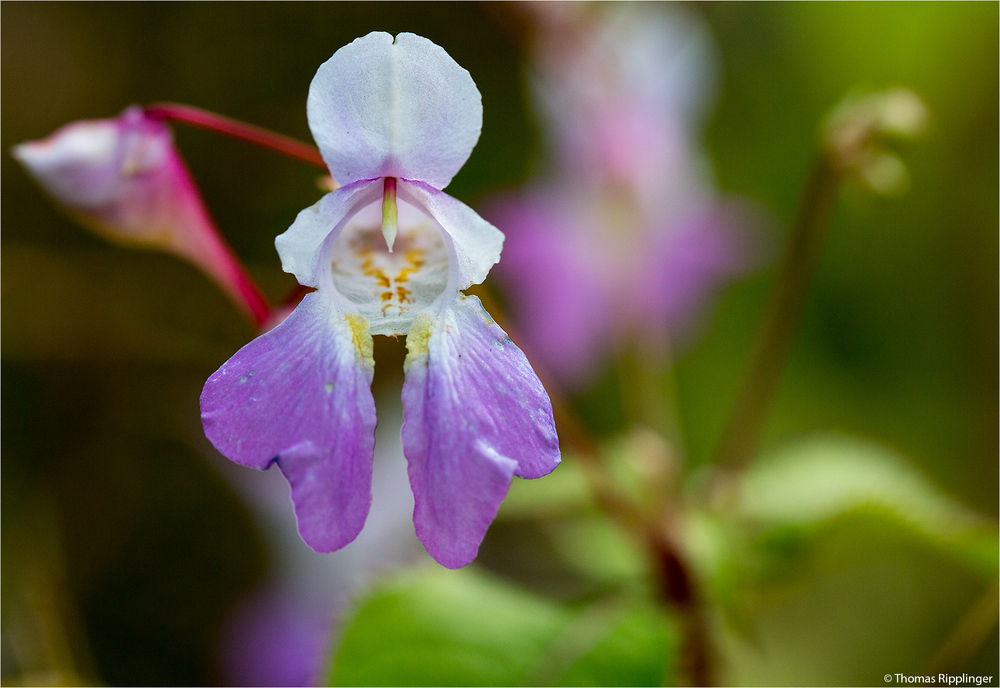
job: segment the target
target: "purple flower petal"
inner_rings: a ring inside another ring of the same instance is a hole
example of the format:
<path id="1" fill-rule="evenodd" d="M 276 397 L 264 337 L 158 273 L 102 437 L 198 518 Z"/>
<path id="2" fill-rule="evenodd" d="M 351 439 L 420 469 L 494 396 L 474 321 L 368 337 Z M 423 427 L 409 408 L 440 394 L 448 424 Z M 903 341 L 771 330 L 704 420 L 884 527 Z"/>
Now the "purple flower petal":
<path id="1" fill-rule="evenodd" d="M 406 375 L 403 390 L 404 418 L 402 440 L 415 501 L 414 518 L 416 533 L 433 558 L 446 567 L 458 568 L 471 562 L 509 487 L 513 475 L 533 479 L 551 472 L 560 460 L 550 400 L 526 358 L 487 314 L 476 297 L 462 297 L 433 320 L 424 315 L 417 318 L 407 337 Z"/>
<path id="2" fill-rule="evenodd" d="M 309 595 L 295 594 L 271 586 L 255 590 L 241 602 L 223 628 L 220 657 L 223 676 L 232 686 L 313 686 L 319 684 L 334 623 L 334 610 L 331 604 L 309 599 Z"/>
<path id="3" fill-rule="evenodd" d="M 238 464 L 265 470 L 275 461 L 290 484 L 300 535 L 311 548 L 324 552 L 337 550 L 353 540 L 362 528 L 371 504 L 372 463 L 376 417 L 370 385 L 373 377 L 372 342 L 365 322 L 357 316 L 340 314 L 320 293 L 309 293 L 284 322 L 242 348 L 208 379 L 201 397 L 202 418 L 206 435 L 219 451 Z"/>
<path id="4" fill-rule="evenodd" d="M 652 286 L 632 306 L 640 308 L 654 329 L 669 335 L 676 345 L 692 334 L 714 298 L 728 282 L 760 265 L 764 252 L 762 227 L 767 224 L 760 212 L 745 204 L 733 201 L 714 201 L 692 207 L 666 230 L 658 232 L 648 255 L 646 283 Z"/>

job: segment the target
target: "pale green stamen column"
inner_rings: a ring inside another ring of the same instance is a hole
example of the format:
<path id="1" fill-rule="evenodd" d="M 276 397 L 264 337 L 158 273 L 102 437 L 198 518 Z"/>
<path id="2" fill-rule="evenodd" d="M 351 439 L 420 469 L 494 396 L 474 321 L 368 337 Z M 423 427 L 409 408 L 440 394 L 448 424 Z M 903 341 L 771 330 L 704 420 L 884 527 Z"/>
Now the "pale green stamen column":
<path id="1" fill-rule="evenodd" d="M 382 210 L 382 232 L 386 242 L 389 252 L 392 252 L 394 243 L 397 233 L 398 209 L 397 210 L 396 191 L 397 181 L 395 177 L 384 177 L 384 184 Z"/>

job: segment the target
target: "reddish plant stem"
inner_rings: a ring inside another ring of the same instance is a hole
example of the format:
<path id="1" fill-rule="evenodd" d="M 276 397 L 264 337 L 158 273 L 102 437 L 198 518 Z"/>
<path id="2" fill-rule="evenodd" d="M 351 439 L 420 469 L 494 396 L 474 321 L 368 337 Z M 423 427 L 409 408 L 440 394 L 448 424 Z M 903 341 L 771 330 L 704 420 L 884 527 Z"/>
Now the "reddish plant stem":
<path id="1" fill-rule="evenodd" d="M 680 624 L 682 636 L 678 663 L 679 685 L 706 686 L 715 685 L 714 654 L 704 606 L 689 566 L 685 560 L 681 549 L 661 527 L 650 529 L 648 538 L 658 572 L 660 584 L 659 592 L 662 604 L 673 610 Z"/>
<path id="2" fill-rule="evenodd" d="M 326 166 L 319 151 L 316 147 L 293 138 L 196 107 L 174 103 L 154 103 L 143 110 L 148 117 L 186 124 L 229 136 L 269 149 L 326 170 Z M 227 270 L 231 273 L 229 282 L 224 280 L 227 290 L 235 290 L 234 298 L 248 313 L 258 327 L 264 327 L 269 321 L 273 312 L 255 281 L 216 230 L 220 244 L 218 250 L 226 255 Z M 289 299 L 301 300 L 302 294 L 297 288 Z"/>
<path id="3" fill-rule="evenodd" d="M 227 243 L 225 246 L 232 258 L 235 287 L 235 291 L 238 295 L 236 299 L 237 303 L 246 308 L 257 329 L 263 327 L 271 317 L 272 313 L 271 307 L 259 286 L 233 252 Z"/>
<path id="4" fill-rule="evenodd" d="M 145 114 L 150 117 L 182 123 L 230 136 L 280 153 L 326 170 L 326 165 L 319 151 L 316 147 L 293 138 L 192 106 L 173 103 L 156 103 L 145 107 Z"/>
<path id="5" fill-rule="evenodd" d="M 639 537 L 646 545 L 656 574 L 660 602 L 676 614 L 682 629 L 680 670 L 681 685 L 712 686 L 714 679 L 712 668 L 713 653 L 703 606 L 690 566 L 682 549 L 669 533 L 660 513 L 651 513 L 637 505 L 618 485 L 609 469 L 598 443 L 578 420 L 567 401 L 560 395 L 560 388 L 523 343 L 519 344 L 549 395 L 561 444 L 571 448 L 583 471 L 597 505 L 626 531 Z M 501 308 L 485 289 L 473 290 L 497 322 L 513 340 L 524 342 L 503 316 Z"/>

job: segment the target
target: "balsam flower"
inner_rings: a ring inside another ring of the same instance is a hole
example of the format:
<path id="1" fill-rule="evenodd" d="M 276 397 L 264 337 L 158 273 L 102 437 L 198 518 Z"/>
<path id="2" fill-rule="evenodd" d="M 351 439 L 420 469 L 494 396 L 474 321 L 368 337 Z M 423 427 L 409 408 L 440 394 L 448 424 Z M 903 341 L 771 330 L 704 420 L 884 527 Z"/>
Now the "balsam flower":
<path id="1" fill-rule="evenodd" d="M 497 269 L 510 299 L 514 319 L 533 355 L 567 386 L 586 386 L 616 347 L 639 342 L 648 347 L 679 339 L 689 332 L 717 288 L 754 264 L 755 241 L 747 226 L 752 216 L 740 204 L 719 201 L 710 181 L 710 168 L 698 144 L 698 132 L 709 101 L 712 79 L 710 44 L 704 28 L 691 16 L 653 4 L 529 3 L 521 6 L 535 24 L 531 72 L 535 101 L 553 162 L 546 178 L 496 201 L 486 216 L 507 229 L 505 262 Z"/>
<path id="2" fill-rule="evenodd" d="M 299 214 L 292 226 L 275 241 L 284 269 L 313 289 L 281 324 L 245 346 L 208 379 L 200 400 L 206 435 L 225 456 L 240 464 L 264 470 L 276 463 L 290 483 L 300 536 L 317 551 L 335 551 L 352 541 L 361 530 L 370 507 L 375 411 L 370 385 L 373 377 L 372 334 L 407 335 L 402 442 L 415 501 L 414 522 L 417 535 L 437 562 L 454 569 L 472 561 L 513 477 L 534 478 L 551 472 L 560 460 L 550 401 L 522 352 L 491 319 L 477 299 L 460 291 L 483 280 L 500 255 L 504 235 L 466 206 L 441 191 L 464 164 L 480 135 L 482 103 L 472 77 L 435 44 L 417 35 L 374 32 L 340 49 L 319 69 L 311 85 L 307 104 L 310 127 L 332 175 L 342 186 Z"/>
<path id="3" fill-rule="evenodd" d="M 265 299 L 219 233 L 182 158 L 174 146 L 172 130 L 162 121 L 146 115 L 142 108 L 133 105 L 113 119 L 87 120 L 67 124 L 43 140 L 24 142 L 11 151 L 37 182 L 80 223 L 118 244 L 163 250 L 187 260 L 210 277 L 259 324 L 266 320 L 269 310 Z"/>

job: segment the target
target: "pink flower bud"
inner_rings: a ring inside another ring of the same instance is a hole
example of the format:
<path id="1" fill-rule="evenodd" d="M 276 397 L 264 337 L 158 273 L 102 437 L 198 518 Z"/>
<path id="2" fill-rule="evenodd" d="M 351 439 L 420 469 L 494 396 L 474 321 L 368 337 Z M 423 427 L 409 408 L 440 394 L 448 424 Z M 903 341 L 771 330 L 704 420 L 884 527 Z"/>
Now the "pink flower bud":
<path id="1" fill-rule="evenodd" d="M 115 119 L 89 120 L 70 123 L 43 140 L 25 142 L 13 148 L 13 154 L 41 186 L 78 221 L 106 238 L 127 245 L 154 248 L 172 253 L 192 263 L 216 282 L 235 302 L 259 323 L 266 319 L 269 309 L 263 297 L 216 228 L 189 172 L 174 145 L 172 131 L 162 121 L 147 116 L 139 106 L 132 106 Z"/>

